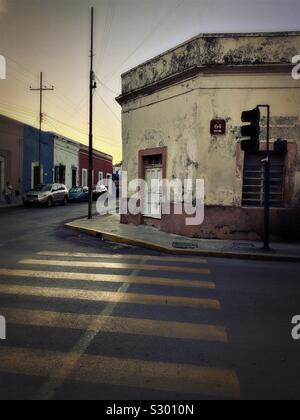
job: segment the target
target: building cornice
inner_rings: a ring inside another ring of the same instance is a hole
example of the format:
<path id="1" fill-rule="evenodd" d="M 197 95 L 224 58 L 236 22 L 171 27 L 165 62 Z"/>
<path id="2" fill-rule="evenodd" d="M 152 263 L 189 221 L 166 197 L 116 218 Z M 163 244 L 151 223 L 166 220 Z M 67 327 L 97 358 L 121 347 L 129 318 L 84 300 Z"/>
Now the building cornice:
<path id="1" fill-rule="evenodd" d="M 234 34 L 218 34 L 200 35 L 136 67 L 122 75 L 122 93 L 116 100 L 122 104 L 138 95 L 157 90 L 162 86 L 167 86 L 202 72 L 211 74 L 234 73 L 251 73 L 286 72 L 292 69 L 292 58 L 300 53 L 300 32 L 282 33 Z"/>
<path id="2" fill-rule="evenodd" d="M 114 158 L 110 155 L 104 153 L 100 151 L 93 149 L 93 153 L 95 157 L 99 157 L 100 158 L 108 161 L 112 161 L 113 159 Z M 81 144 L 80 147 L 80 153 L 83 153 L 88 154 L 89 152 L 89 147 L 85 145 Z"/>
<path id="3" fill-rule="evenodd" d="M 219 65 L 203 67 L 195 67 L 162 80 L 133 91 L 126 94 L 122 94 L 115 99 L 122 106 L 131 101 L 138 99 L 139 97 L 148 96 L 171 86 L 193 78 L 200 74 L 207 75 L 215 75 L 246 74 L 254 75 L 261 74 L 291 74 L 292 68 L 292 64 L 287 64 L 283 65 L 260 65 L 252 66 L 254 65 L 240 66 L 227 66 Z"/>

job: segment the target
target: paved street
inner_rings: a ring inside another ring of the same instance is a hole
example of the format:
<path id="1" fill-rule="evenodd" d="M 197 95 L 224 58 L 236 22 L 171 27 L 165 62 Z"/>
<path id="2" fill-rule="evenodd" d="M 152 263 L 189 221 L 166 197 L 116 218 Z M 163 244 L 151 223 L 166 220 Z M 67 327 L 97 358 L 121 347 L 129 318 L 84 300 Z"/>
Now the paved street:
<path id="1" fill-rule="evenodd" d="M 7 319 L 7 340 L 0 342 L 0 399 L 208 399 L 261 399 L 299 399 L 300 379 L 300 342 L 291 340 L 292 317 L 300 313 L 300 265 L 294 264 L 179 257 L 173 257 L 136 248 L 108 243 L 65 229 L 63 223 L 85 215 L 87 204 L 78 204 L 65 207 L 0 210 L 0 314 Z"/>

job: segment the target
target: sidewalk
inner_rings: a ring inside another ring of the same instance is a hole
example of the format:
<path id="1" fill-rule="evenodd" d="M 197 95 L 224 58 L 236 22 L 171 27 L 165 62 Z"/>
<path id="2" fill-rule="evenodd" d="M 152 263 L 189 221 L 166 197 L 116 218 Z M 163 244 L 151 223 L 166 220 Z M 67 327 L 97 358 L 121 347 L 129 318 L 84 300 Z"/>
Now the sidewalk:
<path id="1" fill-rule="evenodd" d="M 125 244 L 133 246 L 138 246 L 157 251 L 178 255 L 203 256 L 225 258 L 252 259 L 258 260 L 275 261 L 300 262 L 300 243 L 291 244 L 283 243 L 272 243 L 272 251 L 268 252 L 262 250 L 262 243 L 246 241 L 226 241 L 216 240 L 194 239 L 162 232 L 154 228 L 146 226 L 120 225 L 119 216 L 115 215 L 113 216 L 98 216 L 91 220 L 83 219 L 72 222 L 65 225 L 67 228 L 79 231 L 104 240 Z"/>
<path id="2" fill-rule="evenodd" d="M 10 204 L 6 204 L 2 202 L 0 202 L 0 209 L 5 209 L 14 208 L 21 207 L 22 205 L 22 203 L 21 202 L 15 203 L 17 202 Z"/>

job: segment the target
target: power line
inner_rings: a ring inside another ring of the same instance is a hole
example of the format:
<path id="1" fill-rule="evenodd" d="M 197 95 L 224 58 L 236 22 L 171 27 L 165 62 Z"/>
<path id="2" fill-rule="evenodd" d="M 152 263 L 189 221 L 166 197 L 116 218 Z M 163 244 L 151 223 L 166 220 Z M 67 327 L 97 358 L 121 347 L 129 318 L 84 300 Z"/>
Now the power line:
<path id="1" fill-rule="evenodd" d="M 104 99 L 100 94 L 99 92 L 96 92 L 96 94 L 102 102 L 107 108 L 111 113 L 117 120 L 121 125 L 121 119 L 119 117 L 112 109 L 107 103 Z"/>
<path id="2" fill-rule="evenodd" d="M 102 67 L 107 50 L 109 44 L 109 40 L 115 15 L 115 6 L 114 2 L 109 2 L 111 1 L 107 0 L 107 10 L 105 22 L 105 26 L 104 33 L 103 37 L 104 41 L 102 49 L 102 53 L 100 54 L 95 68 L 99 70 L 100 73 Z"/>
<path id="3" fill-rule="evenodd" d="M 75 132 L 79 133 L 82 135 L 86 136 L 88 135 L 88 131 L 85 131 L 81 129 L 77 128 L 63 122 L 52 117 L 48 115 L 46 115 L 46 117 L 51 119 L 62 125 L 63 125 L 72 130 Z M 116 144 L 117 140 L 113 139 L 97 134 L 96 134 L 95 138 L 101 141 L 110 145 L 118 147 Z"/>
<path id="4" fill-rule="evenodd" d="M 26 111 L 26 108 L 0 101 L 0 111 L 2 108 L 3 112 L 7 112 L 7 108 L 10 107 L 14 113 L 21 115 L 22 117 L 31 118 L 36 116 L 35 112 L 30 110 L 31 111 Z M 46 123 L 48 118 L 74 131 L 86 136 L 88 134 L 87 130 L 81 129 L 62 121 L 55 118 L 45 113 L 43 114 L 44 120 Z M 97 134 L 97 137 L 102 139 L 102 138 L 112 142 L 107 144 L 115 144 L 117 140 L 104 136 Z"/>
<path id="5" fill-rule="evenodd" d="M 6 58 L 17 66 L 18 67 L 13 70 L 19 73 L 26 81 L 22 81 L 15 76 L 11 76 L 14 78 L 24 85 L 33 84 L 37 79 L 36 75 L 33 73 L 23 65 L 21 64 L 16 60 L 5 53 Z M 55 94 L 53 100 L 56 100 L 55 95 L 59 96 L 60 97 L 59 101 L 64 101 L 68 106 L 68 107 L 72 106 L 76 111 L 78 107 L 78 104 L 76 104 L 65 95 L 56 87 Z M 45 82 L 51 85 L 52 84 L 45 80 Z M 23 72 L 20 71 L 20 68 L 23 69 Z M 54 103 L 51 99 L 50 102 Z M 65 110 L 64 108 L 64 112 L 66 112 Z M 56 103 L 55 106 L 57 106 Z M 60 109 L 62 109 L 61 106 Z M 27 72 L 27 77 L 26 75 Z"/>
<path id="6" fill-rule="evenodd" d="M 122 62 L 114 71 L 110 73 L 108 81 L 110 81 L 114 76 L 128 61 L 144 44 L 158 29 L 161 25 L 161 24 L 165 22 L 167 18 L 172 16 L 176 11 L 178 9 L 182 6 L 185 1 L 186 0 L 180 0 L 176 5 L 176 6 L 172 8 L 164 15 L 161 18 L 155 26 L 146 36 L 141 42 Z M 106 77 L 103 78 L 106 79 Z"/>
<path id="7" fill-rule="evenodd" d="M 114 97 L 119 95 L 120 94 L 114 91 L 109 87 L 101 80 L 99 78 L 96 74 L 95 76 L 97 80 L 101 85 L 103 87 L 107 90 L 114 95 Z"/>
<path id="8" fill-rule="evenodd" d="M 48 118 L 45 122 L 46 125 L 48 125 L 54 129 L 56 134 L 58 134 L 64 137 L 66 137 L 59 131 L 61 130 L 53 121 L 49 121 Z M 102 142 L 104 141 L 98 138 L 100 137 L 95 136 L 95 139 L 100 142 Z M 119 146 L 108 143 L 110 145 L 108 146 L 113 146 L 117 148 Z M 78 132 L 78 134 L 82 135 L 83 134 Z M 48 116 L 46 116 L 49 118 L 52 118 Z M 76 131 L 75 129 L 72 130 Z M 78 141 L 77 141 L 77 142 L 81 143 Z M 58 123 L 60 124 L 59 121 Z"/>
<path id="9" fill-rule="evenodd" d="M 86 103 L 88 99 L 88 95 L 86 93 L 79 103 L 77 109 L 72 115 L 69 119 L 68 117 L 67 123 L 69 123 L 74 119 L 75 115 L 76 115 L 81 111 L 83 107 Z"/>
<path id="10" fill-rule="evenodd" d="M 27 108 L 21 105 L 19 105 L 9 102 L 9 99 L 5 98 L 1 98 L 0 100 L 0 104 L 2 104 L 6 106 L 17 108 L 21 110 L 23 110 L 27 112 L 28 113 L 35 114 L 36 112 L 32 109 Z"/>
<path id="11" fill-rule="evenodd" d="M 28 116 L 32 117 L 37 115 L 36 114 L 35 111 L 31 110 L 29 110 L 19 105 L 17 105 L 7 102 L 0 100 L 0 106 L 4 107 L 2 108 L 10 109 L 17 112 L 25 114 Z"/>
<path id="12" fill-rule="evenodd" d="M 5 54 L 7 59 L 10 61 L 11 65 L 14 64 L 12 73 L 10 71 L 10 76 L 23 86 L 28 86 L 32 82 L 37 80 L 37 76 L 22 64 L 21 65 L 18 61 L 6 54 Z M 57 103 L 57 99 L 61 102 L 63 99 L 66 104 L 68 102 L 73 104 L 74 112 L 70 117 L 70 122 L 79 111 L 85 103 L 87 99 L 86 94 L 78 104 L 74 105 L 74 103 L 61 93 L 60 94 L 56 88 L 53 98 L 49 98 L 49 102 L 53 104 L 57 108 L 59 108 L 62 112 L 66 113 L 66 109 Z M 13 109 L 13 113 L 18 115 L 21 120 L 31 120 L 26 124 L 36 126 L 37 122 L 33 110 L 29 110 L 24 107 L 19 106 L 19 110 L 17 105 L 9 105 Z M 116 148 L 121 147 L 117 144 L 120 141 L 98 134 L 94 137 L 98 140 L 97 141 L 105 143 Z M 87 135 L 87 133 L 64 122 L 57 120 L 56 121 L 60 124 L 68 128 L 77 133 L 83 133 L 80 135 Z M 101 81 L 101 85 L 115 94 L 115 93 L 102 82 Z M 18 78 L 15 73 L 17 73 L 20 75 L 21 79 Z M 2 106 L 6 107 L 8 105 L 5 104 Z M 56 94 L 60 98 L 56 98 Z M 120 121 L 116 115 L 114 116 Z M 101 100 L 105 102 L 102 97 Z M 8 112 L 6 110 L 1 112 Z M 107 104 L 105 105 L 109 108 Z M 115 113 L 111 110 L 113 114 Z"/>
<path id="13" fill-rule="evenodd" d="M 58 92 L 56 87 L 53 99 L 49 97 L 49 102 L 53 104 L 55 107 L 60 109 L 65 115 L 66 112 L 69 116 L 67 117 L 68 121 L 72 121 L 75 115 L 79 113 L 87 98 L 86 94 L 78 104 L 74 105 L 72 101 L 70 100 L 63 94 Z M 16 75 L 10 74 L 13 78 L 23 85 L 27 86 L 29 81 L 36 80 L 37 78 L 30 70 L 13 58 L 8 55 L 5 56 L 11 61 L 9 62 L 14 63 L 18 67 L 13 71 L 19 73 L 23 80 L 18 79 Z M 75 111 L 71 114 L 63 107 L 57 103 L 57 98 L 60 102 L 64 101 L 70 108 L 70 103 Z M 107 104 L 103 98 L 100 99 L 105 103 L 105 105 L 115 117 L 120 122 L 119 118 L 114 112 Z M 114 95 L 119 95 L 111 89 L 98 79 L 102 86 L 108 90 Z M 30 118 L 29 115 L 26 115 L 26 118 Z M 34 125 L 36 123 L 33 118 Z M 31 119 L 33 117 L 30 115 Z M 22 71 L 19 70 L 22 69 Z"/>
<path id="14" fill-rule="evenodd" d="M 33 122 L 33 118 L 32 116 L 21 111 L 16 110 L 12 109 L 11 111 L 6 108 L 1 108 L 1 112 L 3 115 L 10 116 L 8 117 L 14 119 L 18 118 L 20 120 L 27 120 L 26 124 L 31 125 L 33 125 L 38 124 L 38 120 L 37 117 L 35 122 Z"/>
<path id="15" fill-rule="evenodd" d="M 17 66 L 19 74 L 20 72 L 19 68 L 23 68 L 23 72 L 27 73 L 32 78 L 32 82 L 34 82 L 38 80 L 38 78 L 35 74 L 30 71 L 25 67 L 13 58 L 6 54 L 6 52 L 5 51 L 5 56 L 8 61 L 10 61 L 14 63 Z"/>
<path id="16" fill-rule="evenodd" d="M 56 99 L 55 97 L 51 99 L 49 97 L 49 102 L 52 103 L 55 108 L 59 108 L 63 113 L 67 113 L 66 112 L 65 106 L 64 108 L 54 100 Z M 21 84 L 23 85 L 21 86 L 25 86 L 27 87 L 29 83 L 27 78 L 26 81 L 18 79 L 15 75 L 10 74 L 10 77 L 14 78 L 17 81 Z M 56 90 L 55 92 L 57 93 Z"/>

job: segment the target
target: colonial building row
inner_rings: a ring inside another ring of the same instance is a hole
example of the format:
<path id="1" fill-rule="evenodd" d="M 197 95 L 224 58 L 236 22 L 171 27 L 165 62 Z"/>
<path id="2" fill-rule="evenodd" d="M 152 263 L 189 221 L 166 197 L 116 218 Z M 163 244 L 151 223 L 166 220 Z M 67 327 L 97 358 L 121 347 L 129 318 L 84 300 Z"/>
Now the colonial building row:
<path id="1" fill-rule="evenodd" d="M 15 198 L 21 197 L 23 192 L 30 190 L 37 184 L 40 178 L 42 183 L 48 183 L 57 182 L 65 184 L 69 189 L 77 185 L 88 186 L 88 148 L 84 145 L 51 132 L 42 132 L 41 139 L 39 143 L 39 131 L 35 128 L 9 118 L 4 116 L 0 116 L 0 184 L 1 190 L 0 201 L 3 201 L 3 191 L 8 182 L 13 187 Z M 105 154 L 94 149 L 93 155 L 94 159 L 94 185 L 111 177 L 113 172 L 112 161 L 112 156 Z M 41 162 L 41 174 L 39 174 L 39 157 Z"/>
<path id="2" fill-rule="evenodd" d="M 292 78 L 292 58 L 300 53 L 300 32 L 286 33 L 232 34 L 200 35 L 122 75 L 122 95 L 116 99 L 122 107 L 123 141 L 123 170 L 128 172 L 128 181 L 138 178 L 197 179 L 205 179 L 205 219 L 203 224 L 198 226 L 186 226 L 186 214 L 143 214 L 122 216 L 121 223 L 146 224 L 155 226 L 164 231 L 200 238 L 258 239 L 262 236 L 263 218 L 263 181 L 264 175 L 261 161 L 265 155 L 266 143 L 266 115 L 262 115 L 261 150 L 257 153 L 243 153 L 239 143 L 242 111 L 255 108 L 259 104 L 271 105 L 271 147 L 272 151 L 271 198 L 271 228 L 273 237 L 300 238 L 300 81 Z M 161 206 L 161 193 L 152 194 L 152 200 L 157 200 L 157 207 Z"/>

